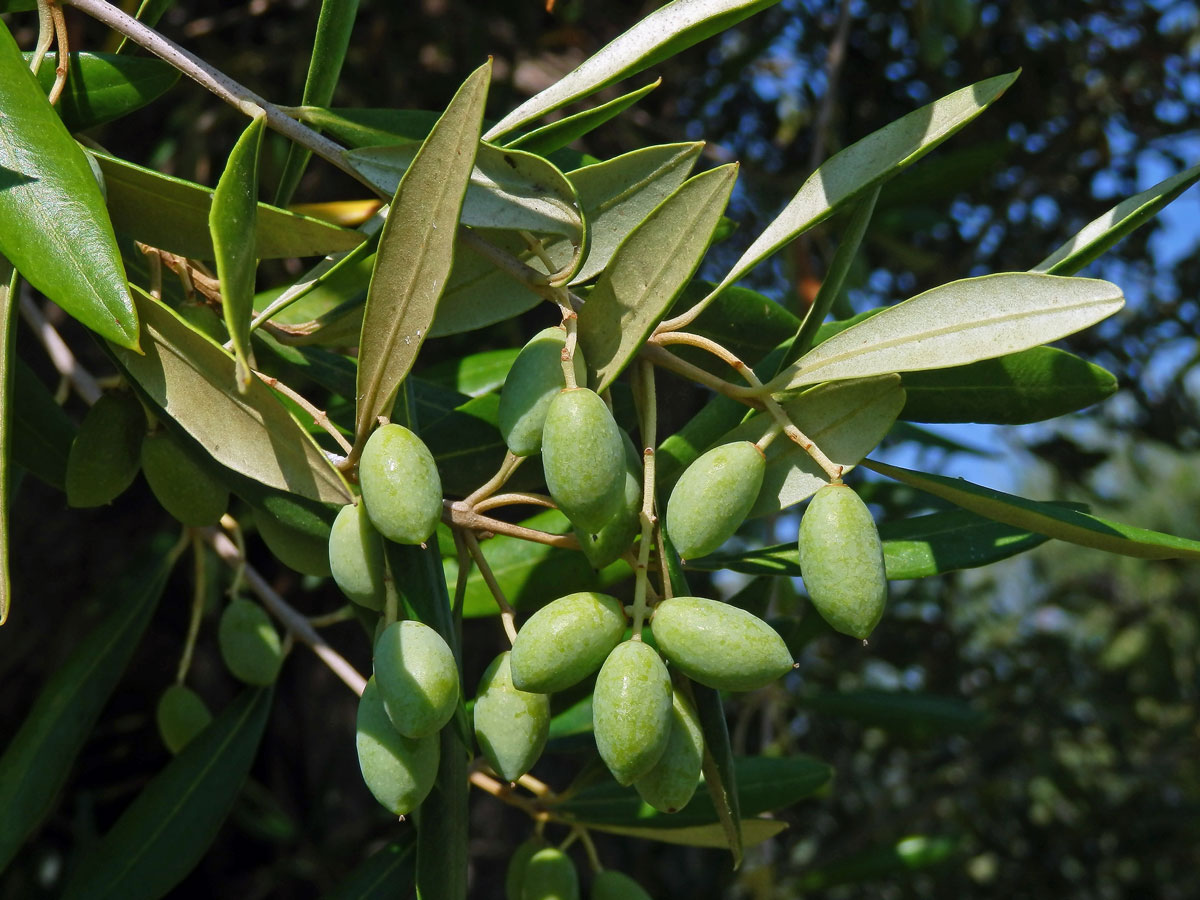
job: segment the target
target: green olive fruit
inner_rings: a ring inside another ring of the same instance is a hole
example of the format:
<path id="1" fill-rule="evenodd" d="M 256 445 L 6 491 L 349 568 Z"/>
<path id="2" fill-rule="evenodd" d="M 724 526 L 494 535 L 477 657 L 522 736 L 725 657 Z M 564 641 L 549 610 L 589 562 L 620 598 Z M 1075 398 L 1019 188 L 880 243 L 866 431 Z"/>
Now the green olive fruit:
<path id="1" fill-rule="evenodd" d="M 359 464 L 359 477 L 363 500 L 372 523 L 384 537 L 396 543 L 414 545 L 424 543 L 435 531 L 442 512 L 442 491 L 440 478 L 434 458 L 424 443 L 410 430 L 398 424 L 389 424 L 376 429 L 365 444 Z"/>
<path id="2" fill-rule="evenodd" d="M 265 686 L 274 683 L 282 664 L 283 654 L 280 638 L 265 610 L 259 604 L 243 599 L 234 599 L 227 605 L 220 618 L 218 630 L 218 644 L 224 664 L 236 678 L 250 685 Z"/>
<path id="3" fill-rule="evenodd" d="M 508 448 L 517 456 L 529 456 L 541 450 L 543 427 L 550 401 L 566 386 L 561 357 L 567 335 L 561 327 L 550 327 L 538 333 L 521 350 L 508 373 L 501 391 L 498 412 L 498 426 Z M 581 349 L 576 347 L 572 360 L 577 383 L 586 384 L 586 367 Z"/>
<path id="4" fill-rule="evenodd" d="M 561 597 L 535 612 L 521 628 L 513 644 L 510 662 L 513 685 L 523 691 L 546 694 L 563 690 L 577 683 L 597 669 L 624 637 L 626 618 L 623 606 L 616 598 L 595 592 L 580 592 Z"/>
<path id="5" fill-rule="evenodd" d="M 460 697 L 458 667 L 452 651 L 440 634 L 432 628 L 415 620 L 392 622 L 379 636 L 374 647 L 374 675 L 388 715 L 397 731 L 406 737 L 415 739 L 436 733 L 452 717 Z"/>
<path id="6" fill-rule="evenodd" d="M 573 530 L 580 543 L 581 549 L 594 569 L 599 570 L 617 560 L 632 545 L 635 538 L 640 532 L 640 513 L 643 503 L 642 475 L 643 465 L 641 456 L 626 433 L 621 431 L 622 442 L 625 452 L 625 478 L 622 505 L 617 514 L 594 535 L 577 527 Z"/>
<path id="7" fill-rule="evenodd" d="M 881 619 L 886 601 L 887 581 L 881 540 L 870 510 L 852 488 L 840 483 L 823 486 L 812 498 L 801 520 L 798 543 L 800 567 L 805 587 L 814 606 L 828 624 L 841 633 L 860 639 L 867 638 Z"/>
<path id="8" fill-rule="evenodd" d="M 554 847 L 547 847 L 534 853 L 526 865 L 520 893 L 521 900 L 578 900 L 580 893 L 578 877 L 574 864 L 562 850 Z"/>
<path id="9" fill-rule="evenodd" d="M 70 448 L 66 470 L 65 485 L 68 503 L 71 507 L 94 507 L 109 503 L 126 490 L 135 478 L 140 466 L 140 450 L 147 423 L 141 403 L 130 392 L 104 393 L 86 414 Z"/>
<path id="10" fill-rule="evenodd" d="M 625 455 L 619 430 L 608 408 L 598 394 L 584 387 L 559 392 L 550 402 L 543 431 L 542 458 L 547 487 L 556 503 L 574 526 L 595 534 L 621 511 L 625 482 Z"/>
<path id="11" fill-rule="evenodd" d="M 141 466 L 146 479 L 156 498 L 166 511 L 183 524 L 198 527 L 215 525 L 225 513 L 229 502 L 229 490 L 193 452 L 179 443 L 166 431 L 146 436 L 141 447 Z"/>
<path id="12" fill-rule="evenodd" d="M 667 668 L 656 651 L 639 640 L 629 640 L 617 646 L 605 661 L 597 677 L 593 697 L 593 718 L 594 734 L 599 754 L 619 783 L 627 786 L 646 775 L 661 758 L 670 737 L 672 705 L 672 688 Z"/>
<path id="13" fill-rule="evenodd" d="M 702 731 L 697 713 L 688 700 L 677 689 L 673 694 L 673 704 L 669 739 L 662 756 L 652 769 L 633 784 L 644 801 L 663 813 L 674 813 L 686 806 L 698 786 L 703 762 L 704 746 Z"/>
<path id="14" fill-rule="evenodd" d="M 628 876 L 618 871 L 610 869 L 605 869 L 596 874 L 592 882 L 590 900 L 651 900 L 650 896 L 638 883 Z"/>
<path id="15" fill-rule="evenodd" d="M 212 721 L 212 716 L 203 700 L 192 690 L 181 684 L 173 684 L 161 695 L 156 708 L 156 724 L 164 743 L 172 754 L 177 754 L 185 746 Z"/>
<path id="16" fill-rule="evenodd" d="M 739 441 L 721 445 L 704 453 L 685 470 L 674 487 L 668 502 L 665 527 L 681 559 L 694 559 L 711 553 L 735 533 L 747 516 L 761 489 L 765 468 L 765 454 L 751 441 Z"/>
<path id="17" fill-rule="evenodd" d="M 528 864 L 532 856 L 549 845 L 542 836 L 534 835 L 523 842 L 517 847 L 509 861 L 506 871 L 505 886 L 505 900 L 521 900 L 521 890 Z"/>
<path id="18" fill-rule="evenodd" d="M 302 574 L 324 577 L 331 574 L 328 546 L 329 538 L 323 538 L 293 528 L 263 509 L 254 507 L 253 518 L 259 534 L 274 557 L 290 568 Z"/>
<path id="19" fill-rule="evenodd" d="M 513 782 L 529 771 L 541 755 L 548 737 L 550 717 L 549 697 L 545 694 L 522 691 L 512 685 L 510 667 L 510 652 L 503 652 L 492 662 L 482 677 L 473 710 L 474 728 L 478 744 L 492 768 L 504 781 Z"/>
<path id="20" fill-rule="evenodd" d="M 362 502 L 345 506 L 340 510 L 331 528 L 328 545 L 328 556 L 331 573 L 338 586 L 351 601 L 372 610 L 382 610 L 386 593 L 384 551 L 382 538 L 371 523 Z"/>
<path id="21" fill-rule="evenodd" d="M 651 618 L 651 630 L 663 655 L 684 674 L 700 683 L 719 690 L 746 691 L 763 687 L 787 673 L 793 667 L 793 659 L 783 639 L 764 621 L 746 610 L 717 601 L 694 597 L 675 597 L 659 602 Z"/>
<path id="22" fill-rule="evenodd" d="M 356 729 L 356 742 L 359 764 L 365 783 L 378 802 L 395 815 L 405 815 L 419 806 L 433 787 L 440 762 L 440 738 L 436 735 L 415 739 L 406 738 L 395 730 L 385 710 L 382 698 L 373 678 L 368 680 L 358 706 Z"/>

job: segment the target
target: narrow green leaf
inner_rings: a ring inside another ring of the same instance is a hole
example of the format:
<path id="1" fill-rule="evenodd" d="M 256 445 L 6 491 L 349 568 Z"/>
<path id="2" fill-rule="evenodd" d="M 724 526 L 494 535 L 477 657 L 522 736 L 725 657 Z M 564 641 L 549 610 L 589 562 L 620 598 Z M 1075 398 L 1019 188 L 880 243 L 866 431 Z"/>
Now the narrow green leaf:
<path id="1" fill-rule="evenodd" d="M 490 59 L 466 80 L 425 142 L 398 186 L 381 238 L 366 304 L 360 344 L 355 434 L 360 445 L 380 414 L 386 413 L 427 335 L 452 266 L 458 221 L 473 166 L 491 71 Z"/>
<path id="2" fill-rule="evenodd" d="M 404 831 L 399 840 L 388 844 L 373 854 L 358 866 L 335 888 L 322 896 L 322 900 L 393 900 L 410 895 L 415 887 L 415 835 L 412 829 Z"/>
<path id="3" fill-rule="evenodd" d="M 121 56 L 107 53 L 71 52 L 69 56 L 69 71 L 66 84 L 55 108 L 69 131 L 78 132 L 119 118 L 152 102 L 173 86 L 180 76 L 178 70 L 158 58 Z M 46 62 L 39 68 L 38 79 L 44 93 L 48 94 L 55 80 L 55 66 Z M 23 56 L 28 64 L 34 54 L 26 51 Z"/>
<path id="4" fill-rule="evenodd" d="M 0 841 L 0 872 L 5 869 L 27 837 L 48 814 L 77 757 L 137 646 L 162 593 L 173 559 L 166 554 L 169 543 L 162 542 L 137 557 L 106 594 L 106 615 L 48 680 L 0 759 Z"/>
<path id="5" fill-rule="evenodd" d="M 200 443 L 217 462 L 263 484 L 319 501 L 346 504 L 354 498 L 344 480 L 312 438 L 261 380 L 253 378 L 244 396 L 234 388 L 235 360 L 222 347 L 193 329 L 166 307 L 136 289 L 134 295 L 143 323 L 143 356 L 122 349 L 114 352 L 119 363 L 150 399 Z"/>
<path id="6" fill-rule="evenodd" d="M 963 842 L 959 837 L 913 835 L 904 838 L 893 844 L 876 845 L 828 864 L 807 868 L 797 883 L 799 891 L 814 892 L 844 884 L 858 884 L 874 882 L 899 885 L 899 879 L 909 872 L 925 869 L 951 859 L 957 854 Z"/>
<path id="7" fill-rule="evenodd" d="M 13 461 L 23 469 L 53 487 L 64 491 L 66 467 L 71 444 L 76 432 L 75 424 L 55 401 L 53 395 L 41 380 L 20 358 L 15 357 L 12 396 L 11 447 Z"/>
<path id="8" fill-rule="evenodd" d="M 1030 271 L 1058 275 L 1070 275 L 1076 273 L 1127 235 L 1154 217 L 1158 212 L 1200 179 L 1200 164 L 1164 180 L 1147 190 L 1125 200 L 1091 222 Z"/>
<path id="9" fill-rule="evenodd" d="M 950 734 L 974 732 L 983 726 L 987 716 L 960 697 L 944 696 L 921 692 L 864 689 L 855 691 L 821 692 L 800 695 L 796 700 L 797 705 L 820 715 L 850 719 L 869 727 L 879 727 L 911 737 L 925 739 Z"/>
<path id="10" fill-rule="evenodd" d="M 728 832 L 719 824 L 656 828 L 632 826 L 591 825 L 587 826 L 594 830 L 623 836 L 693 847 L 733 850 L 729 842 Z M 778 835 L 789 827 L 787 822 L 776 819 L 757 818 L 740 820 L 739 829 L 743 848 L 755 846 Z"/>
<path id="11" fill-rule="evenodd" d="M 303 105 L 324 106 L 331 101 L 347 52 L 358 7 L 358 0 L 322 0 L 302 101 Z M 286 206 L 300 182 L 311 153 L 307 148 L 291 144 L 274 200 L 278 206 Z"/>
<path id="12" fill-rule="evenodd" d="M 590 109 L 563 118 L 528 132 L 504 145 L 542 155 L 546 155 L 567 145 L 584 136 L 625 110 L 661 84 L 661 77 L 645 86 Z"/>
<path id="13" fill-rule="evenodd" d="M 265 124 L 265 113 L 260 111 L 255 115 L 234 146 L 214 192 L 209 213 L 209 225 L 221 289 L 223 316 L 230 336 L 236 363 L 236 382 L 240 393 L 247 393 L 252 376 L 251 370 L 255 365 L 249 340 L 257 266 L 256 232 L 258 181 L 258 161 Z"/>
<path id="14" fill-rule="evenodd" d="M 151 28 L 155 27 L 161 18 L 173 4 L 176 0 L 141 0 L 136 13 L 136 19 Z M 124 54 L 129 48 L 140 49 L 138 45 L 123 37 L 117 49 L 117 54 Z"/>
<path id="15" fill-rule="evenodd" d="M 427 381 L 470 397 L 476 397 L 501 389 L 507 374 L 521 348 L 507 348 L 498 350 L 489 350 L 443 361 L 422 371 L 423 378 Z"/>
<path id="16" fill-rule="evenodd" d="M 420 144 L 428 135 L 441 114 L 437 111 L 384 108 L 328 108 L 316 106 L 302 106 L 290 110 L 291 114 L 310 125 L 321 129 L 346 146 L 356 148 L 392 145 L 405 142 Z"/>
<path id="17" fill-rule="evenodd" d="M 782 405 L 792 422 L 825 453 L 830 460 L 848 472 L 884 438 L 902 408 L 905 394 L 898 376 L 892 375 L 846 383 L 838 382 L 821 385 Z M 829 477 L 798 444 L 780 435 L 766 449 L 767 462 L 762 489 L 750 513 L 754 517 L 777 512 L 805 499 L 829 482 Z M 774 419 L 761 412 L 725 434 L 716 443 L 744 440 L 757 441 L 773 427 Z"/>
<path id="18" fill-rule="evenodd" d="M 807 230 L 830 216 L 843 205 L 912 164 L 970 122 L 997 99 L 1017 78 L 1019 71 L 984 80 L 954 92 L 908 114 L 840 151 L 826 161 L 808 178 L 785 208 L 745 252 L 713 293 L 740 279 L 751 269 Z"/>
<path id="19" fill-rule="evenodd" d="M 11 602 L 11 588 L 9 564 L 9 548 L 10 462 L 14 456 L 13 449 L 14 389 L 16 356 L 15 344 L 18 277 L 11 263 L 0 254 L 0 627 L 6 622 Z"/>
<path id="20" fill-rule="evenodd" d="M 737 174 L 737 164 L 729 164 L 692 177 L 666 199 L 643 222 L 623 240 L 579 315 L 579 342 L 588 365 L 589 385 L 601 392 L 612 383 L 645 342 L 698 267 L 726 205 Z"/>
<path id="21" fill-rule="evenodd" d="M 202 858 L 231 810 L 256 754 L 271 706 L 271 689 L 246 689 L 157 775 L 143 789 L 99 843 L 83 859 L 63 894 L 66 900 L 117 898 L 121 900 L 153 900 L 166 894 L 186 876 Z"/>
<path id="22" fill-rule="evenodd" d="M 920 422 L 969 422 L 1003 424 L 1021 424 L 1045 420 L 1090 406 L 1114 394 L 1118 386 L 1115 376 L 1106 370 L 1063 350 L 1042 346 L 975 363 L 921 372 L 905 372 L 902 378 L 907 400 L 899 418 Z"/>
<path id="23" fill-rule="evenodd" d="M 33 76 L 6 25 L 0 24 L 0 174 L 15 173 L 15 179 L 0 181 L 0 251 L 32 285 L 89 328 L 108 339 L 128 348 L 137 348 L 137 319 L 112 227 L 104 208 L 104 197 L 85 155 L 70 135 Z"/>
<path id="24" fill-rule="evenodd" d="M 492 140 L 569 103 L 587 96 L 625 77 L 633 75 L 662 61 L 709 37 L 727 29 L 743 19 L 774 4 L 775 0 L 675 0 L 652 13 L 616 38 L 570 73 L 519 106 L 489 130 L 484 139 Z"/>
<path id="25" fill-rule="evenodd" d="M 997 491 L 958 479 L 910 470 L 867 459 L 863 464 L 873 471 L 949 501 L 961 507 L 993 520 L 1069 542 L 1127 556 L 1152 559 L 1186 558 L 1200 560 L 1200 542 L 1123 524 L 1050 503 L 1031 500 Z"/>
<path id="26" fill-rule="evenodd" d="M 95 150 L 94 155 L 105 177 L 108 209 L 117 230 L 151 246 L 194 259 L 215 259 L 209 226 L 213 190 L 197 184 L 162 174 Z M 353 249 L 363 242 L 364 236 L 356 231 L 259 203 L 255 236 L 258 258 L 264 259 L 319 256 Z"/>
<path id="27" fill-rule="evenodd" d="M 775 392 L 820 382 L 888 373 L 944 368 L 998 357 L 1044 344 L 1087 327 L 1119 311 L 1125 300 L 1119 287 L 1103 280 L 1020 273 L 1005 273 L 961 280 L 937 287 L 887 309 L 826 340 L 769 382 Z"/>

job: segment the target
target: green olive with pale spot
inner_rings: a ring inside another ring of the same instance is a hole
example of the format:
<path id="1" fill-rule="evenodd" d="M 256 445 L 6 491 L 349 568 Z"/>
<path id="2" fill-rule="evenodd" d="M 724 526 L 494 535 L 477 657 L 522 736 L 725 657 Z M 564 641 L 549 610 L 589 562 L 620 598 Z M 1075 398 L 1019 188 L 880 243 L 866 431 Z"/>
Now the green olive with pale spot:
<path id="1" fill-rule="evenodd" d="M 534 853 L 526 864 L 521 885 L 520 897 L 524 900 L 578 900 L 580 893 L 577 871 L 572 861 L 563 851 L 556 847 L 546 847 Z"/>
<path id="2" fill-rule="evenodd" d="M 331 528 L 328 545 L 328 556 L 331 573 L 339 588 L 352 602 L 373 610 L 382 610 L 386 594 L 385 560 L 382 538 L 371 523 L 364 504 L 360 502 L 341 507 Z"/>
<path id="3" fill-rule="evenodd" d="M 561 355 L 565 347 L 566 333 L 561 327 L 550 327 L 538 333 L 520 351 L 507 375 L 502 389 L 497 413 L 499 431 L 513 455 L 524 457 L 538 452 L 542 445 L 543 428 L 550 402 L 566 386 Z M 577 346 L 571 360 L 577 384 L 586 384 L 586 367 L 582 352 Z"/>
<path id="4" fill-rule="evenodd" d="M 596 534 L 621 511 L 625 486 L 625 454 L 619 430 L 608 408 L 598 394 L 585 388 L 562 390 L 551 400 L 543 428 L 542 457 L 544 475 L 552 498 L 574 526 Z"/>
<path id="5" fill-rule="evenodd" d="M 599 754 L 619 783 L 627 786 L 644 776 L 655 766 L 664 753 L 670 736 L 672 705 L 672 690 L 669 673 L 658 653 L 640 640 L 629 640 L 617 646 L 609 655 L 597 676 L 593 697 L 593 730 Z"/>
<path id="6" fill-rule="evenodd" d="M 510 661 L 513 684 L 520 690 L 545 694 L 554 693 L 570 687 L 595 671 L 623 638 L 627 622 L 623 606 L 615 597 L 594 592 L 579 592 L 556 599 L 536 612 L 520 629 L 513 644 Z"/>
<path id="7" fill-rule="evenodd" d="M 675 547 L 682 559 L 695 559 L 713 552 L 735 533 L 747 516 L 761 490 L 765 469 L 765 455 L 752 441 L 739 441 L 721 445 L 704 453 L 685 470 L 674 487 L 668 502 L 665 527 Z"/>
<path id="8" fill-rule="evenodd" d="M 596 874 L 592 883 L 590 895 L 590 900 L 651 900 L 650 896 L 641 885 L 628 876 L 618 871 L 610 869 L 605 869 Z"/>
<path id="9" fill-rule="evenodd" d="M 425 543 L 435 530 L 442 514 L 442 487 L 435 460 L 426 445 L 409 429 L 395 423 L 382 426 L 375 430 L 365 444 L 359 463 L 358 472 L 363 501 L 371 521 L 378 531 L 387 539 L 400 544 L 415 545 Z"/>
<path id="10" fill-rule="evenodd" d="M 798 542 L 799 560 L 805 587 L 815 608 L 830 626 L 841 633 L 866 640 L 881 619 L 886 604 L 887 580 L 881 540 L 870 510 L 853 489 L 843 483 L 825 485 L 814 495 L 801 520 Z"/>
<path id="11" fill-rule="evenodd" d="M 625 457 L 625 476 L 622 506 L 615 516 L 595 534 L 577 527 L 573 529 L 582 551 L 594 569 L 602 569 L 619 559 L 626 550 L 630 549 L 641 528 L 640 514 L 643 503 L 643 489 L 642 485 L 643 463 L 642 458 L 629 436 L 623 430 L 621 434 Z"/>
<path id="12" fill-rule="evenodd" d="M 703 762 L 704 744 L 700 722 L 694 706 L 676 689 L 673 694 L 670 736 L 662 756 L 652 769 L 634 783 L 635 788 L 644 801 L 663 813 L 674 813 L 686 806 L 698 786 Z"/>
<path id="13" fill-rule="evenodd" d="M 505 651 L 491 663 L 481 679 L 473 710 L 473 723 L 478 744 L 492 768 L 504 781 L 513 782 L 529 771 L 541 755 L 548 737 L 550 718 L 550 703 L 547 694 L 522 691 L 513 686 L 510 669 L 510 652 Z"/>
<path id="14" fill-rule="evenodd" d="M 380 634 L 374 645 L 373 672 L 387 713 L 397 731 L 406 737 L 415 739 L 436 733 L 452 716 L 460 698 L 458 667 L 453 652 L 439 632 L 415 619 L 390 623 Z"/>
<path id="15" fill-rule="evenodd" d="M 397 732 L 389 719 L 375 681 L 372 677 L 367 683 L 358 705 L 356 725 L 356 747 L 361 772 L 367 786 L 378 802 L 395 815 L 406 815 L 418 807 L 433 788 L 440 762 L 440 738 L 437 734 L 417 739 L 406 738 Z"/>

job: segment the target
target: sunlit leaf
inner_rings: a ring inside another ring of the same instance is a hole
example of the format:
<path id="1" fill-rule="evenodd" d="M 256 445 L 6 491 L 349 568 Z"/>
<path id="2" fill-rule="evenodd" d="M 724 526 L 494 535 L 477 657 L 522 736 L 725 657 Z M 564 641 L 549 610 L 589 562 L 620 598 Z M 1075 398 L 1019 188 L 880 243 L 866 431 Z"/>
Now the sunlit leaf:
<path id="1" fill-rule="evenodd" d="M 165 93 L 179 78 L 178 70 L 158 58 L 121 56 L 115 54 L 72 51 L 69 55 L 68 79 L 55 107 L 69 131 L 78 132 L 118 118 L 144 106 Z M 52 58 L 39 67 L 38 80 L 47 95 L 55 82 L 56 73 Z M 27 64 L 34 54 L 27 52 L 23 54 Z"/>
<path id="2" fill-rule="evenodd" d="M 587 134 L 628 108 L 662 83 L 660 78 L 640 88 L 597 106 L 544 125 L 506 143 L 507 147 L 525 150 L 529 152 L 545 155 L 568 145 Z"/>
<path id="3" fill-rule="evenodd" d="M 399 183 L 381 238 L 365 308 L 360 345 L 355 438 L 361 443 L 379 416 L 386 413 L 427 335 L 452 266 L 458 221 L 473 165 L 491 71 L 490 61 L 467 78 Z"/>
<path id="4" fill-rule="evenodd" d="M 104 208 L 104 197 L 87 159 L 47 100 L 6 26 L 0 21 L 0 170 L 0 251 L 32 285 L 93 331 L 125 347 L 137 347 L 137 320 L 112 227 Z"/>
<path id="5" fill-rule="evenodd" d="M 884 310 L 824 341 L 769 382 L 773 390 L 780 391 L 820 382 L 888 373 L 936 369 L 990 359 L 1044 344 L 1088 327 L 1120 310 L 1125 301 L 1120 287 L 1102 280 L 1019 273 L 1004 273 L 952 282 L 930 290 Z"/>

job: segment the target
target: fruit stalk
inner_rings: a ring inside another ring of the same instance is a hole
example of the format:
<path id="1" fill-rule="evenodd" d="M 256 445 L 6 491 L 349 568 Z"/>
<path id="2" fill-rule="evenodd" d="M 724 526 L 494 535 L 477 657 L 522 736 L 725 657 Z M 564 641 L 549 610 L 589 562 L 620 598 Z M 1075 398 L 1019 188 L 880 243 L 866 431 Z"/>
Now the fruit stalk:
<path id="1" fill-rule="evenodd" d="M 638 407 L 640 429 L 642 438 L 644 467 L 643 474 L 643 502 L 640 515 L 641 525 L 641 538 L 635 570 L 635 582 L 633 624 L 633 638 L 640 641 L 646 610 L 649 556 L 656 519 L 654 510 L 655 484 L 655 465 L 654 448 L 656 444 L 656 396 L 653 365 L 640 360 L 635 367 L 635 397 Z"/>

